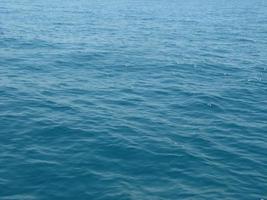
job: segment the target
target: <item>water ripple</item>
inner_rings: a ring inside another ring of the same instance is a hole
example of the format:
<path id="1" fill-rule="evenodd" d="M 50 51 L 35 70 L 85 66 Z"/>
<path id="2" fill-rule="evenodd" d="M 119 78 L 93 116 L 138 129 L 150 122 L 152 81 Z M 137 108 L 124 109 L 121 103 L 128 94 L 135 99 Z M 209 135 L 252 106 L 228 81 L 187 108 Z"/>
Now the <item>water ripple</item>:
<path id="1" fill-rule="evenodd" d="M 258 0 L 252 1 L 203 1 L 190 0 L 185 2 L 171 1 L 154 2 L 150 0 L 140 1 L 63 1 L 59 0 L 37 1 L 24 0 L 19 2 L 12 0 L 1 0 L 0 5 L 0 194 L 0 199 L 93 199 L 97 200 L 126 199 L 158 200 L 169 199 L 267 199 L 267 160 L 266 156 L 267 146 L 267 111 L 266 107 L 267 59 L 266 43 L 267 33 L 267 5 L 265 1 Z"/>

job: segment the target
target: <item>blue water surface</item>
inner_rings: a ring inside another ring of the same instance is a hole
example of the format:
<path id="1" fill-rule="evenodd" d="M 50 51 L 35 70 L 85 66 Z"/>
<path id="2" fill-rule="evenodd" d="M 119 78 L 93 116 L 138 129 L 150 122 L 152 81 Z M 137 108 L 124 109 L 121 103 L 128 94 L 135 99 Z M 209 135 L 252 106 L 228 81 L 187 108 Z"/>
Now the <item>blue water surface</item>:
<path id="1" fill-rule="evenodd" d="M 267 1 L 262 0 L 72 0 L 0 0 L 0 200 L 49 200 L 53 199 L 110 200 L 223 200 L 254 200 L 267 199 Z"/>

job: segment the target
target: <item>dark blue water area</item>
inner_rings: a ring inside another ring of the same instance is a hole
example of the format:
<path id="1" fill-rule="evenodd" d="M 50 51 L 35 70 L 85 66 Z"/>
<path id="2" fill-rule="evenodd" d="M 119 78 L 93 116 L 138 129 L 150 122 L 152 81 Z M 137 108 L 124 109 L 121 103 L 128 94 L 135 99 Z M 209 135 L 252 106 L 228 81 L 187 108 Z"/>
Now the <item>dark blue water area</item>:
<path id="1" fill-rule="evenodd" d="M 45 0 L 0 0 L 0 200 L 88 199 L 93 200 L 175 200 L 179 199 L 194 200 L 220 199 L 231 200 L 256 200 L 267 199 L 267 1 L 263 0 L 164 0 Z"/>

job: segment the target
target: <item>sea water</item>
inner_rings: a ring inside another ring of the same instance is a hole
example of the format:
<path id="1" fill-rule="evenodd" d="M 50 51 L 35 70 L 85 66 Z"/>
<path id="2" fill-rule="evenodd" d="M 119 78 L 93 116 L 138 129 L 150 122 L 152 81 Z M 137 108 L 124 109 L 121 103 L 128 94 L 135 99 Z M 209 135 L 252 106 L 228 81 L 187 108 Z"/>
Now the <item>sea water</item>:
<path id="1" fill-rule="evenodd" d="M 19 200 L 83 199 L 94 200 L 176 200 L 180 199 L 197 200 L 217 199 L 238 200 L 254 200 L 267 199 L 267 0 L 164 0 L 33 0 L 0 0 L 0 199 Z"/>

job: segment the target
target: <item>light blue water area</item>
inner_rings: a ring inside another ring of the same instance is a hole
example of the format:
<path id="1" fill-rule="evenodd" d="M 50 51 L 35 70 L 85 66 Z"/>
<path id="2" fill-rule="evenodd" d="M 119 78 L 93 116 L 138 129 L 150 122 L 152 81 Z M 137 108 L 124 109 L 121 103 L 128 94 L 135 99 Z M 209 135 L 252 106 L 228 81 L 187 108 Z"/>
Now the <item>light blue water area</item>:
<path id="1" fill-rule="evenodd" d="M 180 199 L 195 200 L 219 199 L 232 200 L 254 200 L 267 199 L 267 1 L 259 0 L 125 0 L 0 0 L 0 199 L 23 200 L 79 199 L 100 200 L 176 200 Z"/>

